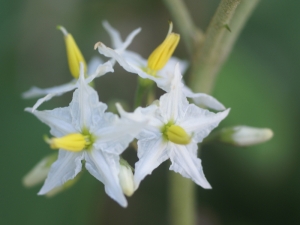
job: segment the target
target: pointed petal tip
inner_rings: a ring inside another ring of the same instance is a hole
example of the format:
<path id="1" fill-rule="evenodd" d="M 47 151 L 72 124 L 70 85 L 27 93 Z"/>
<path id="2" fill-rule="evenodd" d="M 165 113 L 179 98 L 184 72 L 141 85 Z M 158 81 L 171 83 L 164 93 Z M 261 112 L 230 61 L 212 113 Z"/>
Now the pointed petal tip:
<path id="1" fill-rule="evenodd" d="M 28 107 L 27 107 L 23 110 L 27 112 L 32 112 L 32 108 Z"/>
<path id="2" fill-rule="evenodd" d="M 127 208 L 128 207 L 128 203 L 125 197 L 123 198 L 125 198 L 124 201 L 120 202 L 118 202 L 120 205 L 121 206 L 124 208 Z"/>
<path id="3" fill-rule="evenodd" d="M 224 118 L 227 117 L 227 116 L 231 110 L 231 108 L 226 109 L 224 112 L 223 110 L 224 115 Z"/>

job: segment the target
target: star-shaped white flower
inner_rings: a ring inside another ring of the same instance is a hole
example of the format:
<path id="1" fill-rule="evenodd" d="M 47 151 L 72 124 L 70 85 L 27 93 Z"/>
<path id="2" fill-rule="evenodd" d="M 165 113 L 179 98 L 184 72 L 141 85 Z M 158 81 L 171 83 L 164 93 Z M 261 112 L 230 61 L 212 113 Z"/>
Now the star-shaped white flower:
<path id="1" fill-rule="evenodd" d="M 50 133 L 55 137 L 47 140 L 51 147 L 59 149 L 58 159 L 52 165 L 47 178 L 42 188 L 38 194 L 43 195 L 47 193 L 56 187 L 60 186 L 67 181 L 74 178 L 81 170 L 83 163 L 88 171 L 96 178 L 104 184 L 106 193 L 123 207 L 127 207 L 127 201 L 123 194 L 119 179 L 120 163 L 119 165 L 120 155 L 147 122 L 137 114 L 137 116 L 131 115 L 136 120 L 131 120 L 129 117 L 121 118 L 111 113 L 104 113 L 107 107 L 106 104 L 99 102 L 97 92 L 89 86 L 84 78 L 83 69 L 79 79 L 79 88 L 74 92 L 72 101 L 68 107 L 42 111 L 35 110 L 33 113 L 31 108 L 27 108 L 26 111 L 31 112 L 51 128 Z M 120 105 L 117 105 L 119 112 L 124 113 Z"/>
<path id="2" fill-rule="evenodd" d="M 167 36 L 163 43 L 154 50 L 147 60 L 136 53 L 125 49 L 125 48 L 116 48 L 113 44 L 113 49 L 106 46 L 100 42 L 96 43 L 95 47 L 97 47 L 100 54 L 115 60 L 127 71 L 138 75 L 142 78 L 151 80 L 155 82 L 157 86 L 167 92 L 169 92 L 174 74 L 174 69 L 176 64 L 180 64 L 181 74 L 184 74 L 188 65 L 186 61 L 171 56 L 177 45 L 179 40 L 179 35 L 172 32 L 172 23 L 170 23 L 170 28 Z M 203 105 L 212 109 L 219 110 L 225 110 L 225 106 L 211 96 L 203 93 L 193 93 L 186 85 L 183 89 L 183 91 L 186 97 L 192 98 L 197 105 Z M 106 29 L 111 36 L 111 39 L 116 40 L 115 43 L 119 43 L 121 41 L 119 32 L 113 28 L 106 22 L 105 25 Z M 131 43 L 131 41 L 126 43 L 126 48 Z"/>
<path id="3" fill-rule="evenodd" d="M 58 26 L 58 29 L 60 29 L 64 35 L 66 46 L 69 67 L 72 75 L 75 78 L 69 82 L 65 84 L 44 89 L 36 87 L 35 86 L 30 89 L 22 94 L 22 98 L 34 98 L 44 96 L 37 101 L 33 107 L 33 111 L 39 107 L 42 103 L 49 100 L 55 96 L 59 96 L 65 93 L 73 90 L 78 87 L 77 82 L 79 75 L 79 71 L 80 63 L 83 63 L 84 67 L 85 76 L 88 83 L 92 81 L 96 78 L 104 75 L 109 72 L 113 72 L 112 64 L 109 62 L 104 63 L 99 57 L 93 57 L 89 63 L 87 68 L 84 57 L 82 56 L 81 52 L 71 34 L 70 35 L 64 27 Z"/>
<path id="4" fill-rule="evenodd" d="M 151 105 L 152 108 L 156 107 L 155 113 L 149 112 L 144 112 L 144 115 L 148 117 L 149 121 L 149 125 L 138 135 L 138 156 L 139 160 L 135 165 L 135 172 L 134 176 L 136 189 L 142 180 L 163 162 L 169 158 L 172 163 L 170 169 L 181 174 L 183 176 L 191 179 L 196 183 L 204 188 L 211 188 L 204 175 L 200 160 L 197 156 L 197 143 L 201 142 L 229 113 L 229 109 L 222 112 L 216 113 L 211 112 L 205 109 L 200 108 L 193 104 L 189 104 L 183 92 L 183 83 L 181 82 L 182 76 L 181 76 L 178 64 L 175 69 L 174 78 L 170 88 L 170 92 L 163 95 L 160 99 L 157 105 Z"/>

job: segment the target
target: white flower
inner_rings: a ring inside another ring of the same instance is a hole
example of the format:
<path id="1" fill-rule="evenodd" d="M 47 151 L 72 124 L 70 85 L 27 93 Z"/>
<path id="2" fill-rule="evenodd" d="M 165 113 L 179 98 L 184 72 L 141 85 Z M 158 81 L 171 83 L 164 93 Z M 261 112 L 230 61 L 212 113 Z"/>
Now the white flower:
<path id="1" fill-rule="evenodd" d="M 229 109 L 215 114 L 205 109 L 202 109 L 193 104 L 189 104 L 183 92 L 183 84 L 181 81 L 181 76 L 178 64 L 175 69 L 174 79 L 172 82 L 169 93 L 164 94 L 159 101 L 159 105 L 150 105 L 157 108 L 154 114 L 152 111 L 142 113 L 149 119 L 149 124 L 138 136 L 138 156 L 139 160 L 135 166 L 135 171 L 134 178 L 137 189 L 141 181 L 164 161 L 170 158 L 172 164 L 170 169 L 181 174 L 183 176 L 191 179 L 196 183 L 204 188 L 211 188 L 204 175 L 200 160 L 197 156 L 197 143 L 201 142 L 229 113 Z"/>
<path id="2" fill-rule="evenodd" d="M 49 100 L 55 96 L 59 96 L 67 92 L 74 90 L 77 86 L 77 80 L 79 76 L 79 72 L 80 63 L 83 63 L 84 67 L 84 71 L 86 75 L 86 79 L 89 84 L 95 78 L 104 75 L 109 72 L 114 72 L 112 67 L 111 62 L 102 63 L 104 62 L 98 57 L 94 57 L 90 62 L 87 69 L 86 64 L 84 58 L 81 53 L 76 43 L 71 34 L 69 34 L 65 28 L 60 26 L 59 28 L 63 33 L 65 38 L 68 60 L 70 71 L 74 79 L 69 82 L 65 84 L 49 88 L 42 89 L 37 87 L 32 87 L 27 91 L 22 94 L 22 98 L 33 98 L 43 96 L 45 97 L 40 98 L 33 107 L 33 111 L 39 107 L 42 103 Z"/>
<path id="3" fill-rule="evenodd" d="M 55 188 L 60 186 L 77 175 L 81 171 L 83 162 L 87 170 L 96 178 L 104 184 L 106 193 L 123 207 L 127 207 L 127 202 L 123 194 L 118 177 L 120 168 L 119 160 L 119 156 L 147 122 L 142 117 L 132 115 L 133 118 L 138 118 L 133 121 L 128 117 L 121 118 L 111 113 L 105 113 L 107 106 L 103 103 L 99 102 L 97 92 L 87 84 L 83 74 L 83 67 L 81 67 L 82 71 L 79 80 L 79 88 L 74 92 L 72 101 L 68 107 L 42 111 L 35 110 L 33 113 L 31 107 L 25 110 L 31 112 L 51 128 L 50 133 L 55 137 L 47 140 L 51 148 L 59 149 L 58 159 L 52 165 L 47 178 L 42 188 L 38 194 L 43 195 Z M 117 105 L 121 115 L 124 113 L 120 105 Z"/>
<path id="4" fill-rule="evenodd" d="M 179 35 L 172 32 L 172 23 L 170 23 L 170 27 L 167 36 L 161 45 L 158 46 L 152 53 L 147 60 L 143 58 L 138 54 L 123 48 L 112 47 L 115 49 L 110 48 L 99 42 L 94 46 L 98 48 L 99 53 L 116 60 L 125 70 L 131 73 L 138 74 L 141 78 L 153 80 L 157 85 L 157 86 L 167 92 L 169 92 L 173 78 L 175 65 L 180 63 L 181 74 L 184 74 L 188 66 L 187 62 L 171 56 L 177 45 L 179 40 Z M 217 110 L 225 110 L 225 107 L 213 97 L 203 93 L 193 93 L 189 88 L 185 87 L 183 90 L 186 96 L 193 99 L 196 104 L 205 106 Z M 120 40 L 120 33 L 114 29 L 106 22 L 105 26 L 112 39 Z M 127 43 L 126 48 L 131 42 L 131 41 Z M 121 41 L 115 41 L 115 43 L 119 43 Z"/>

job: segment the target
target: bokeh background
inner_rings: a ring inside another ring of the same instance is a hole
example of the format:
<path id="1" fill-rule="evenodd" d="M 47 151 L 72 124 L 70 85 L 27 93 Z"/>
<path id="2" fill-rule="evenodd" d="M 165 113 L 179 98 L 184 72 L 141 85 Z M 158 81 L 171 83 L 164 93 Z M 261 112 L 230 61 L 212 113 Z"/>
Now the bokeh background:
<path id="1" fill-rule="evenodd" d="M 54 28 L 58 25 L 63 25 L 72 33 L 87 61 L 93 56 L 98 54 L 92 47 L 99 40 L 110 46 L 110 40 L 102 25 L 102 20 L 107 20 L 120 31 L 124 38 L 135 28 L 142 27 L 142 31 L 135 39 L 129 49 L 139 52 L 146 58 L 165 36 L 168 28 L 167 21 L 170 15 L 162 1 L 116 0 L 55 0 L 51 1 L 41 0 L 0 0 L 0 68 L 1 73 L 0 102 L 1 109 L 0 124 L 1 143 L 0 170 L 0 224 L 6 225 L 23 224 L 35 225 L 130 224 L 137 225 L 168 224 L 168 163 L 165 163 L 147 177 L 133 197 L 129 198 L 129 205 L 127 209 L 123 209 L 105 195 L 102 184 L 87 173 L 70 189 L 52 198 L 41 197 L 36 195 L 40 187 L 28 189 L 22 186 L 22 178 L 37 162 L 51 151 L 41 136 L 49 133 L 49 128 L 22 109 L 33 105 L 36 100 L 22 100 L 21 93 L 33 86 L 48 87 L 67 82 L 71 77 L 68 69 L 64 42 L 61 33 Z M 274 132 L 274 138 L 269 142 L 255 147 L 239 148 L 215 144 L 204 146 L 201 156 L 205 173 L 214 190 L 207 190 L 197 187 L 197 214 L 199 225 L 251 225 L 300 224 L 300 176 L 299 121 L 300 109 L 299 98 L 300 44 L 299 13 L 300 1 L 265 0 L 260 2 L 239 38 L 231 55 L 221 71 L 213 94 L 228 107 L 232 109 L 228 118 L 220 126 L 243 125 L 272 128 Z M 96 85 L 101 101 L 108 102 L 118 98 L 132 105 L 137 76 L 127 73 L 116 65 L 116 73 L 108 75 L 96 80 Z M 187 0 L 186 3 L 196 24 L 203 29 L 206 28 L 219 2 L 218 0 Z M 72 97 L 71 92 L 44 104 L 41 109 L 51 109 L 55 107 L 68 105 Z M 174 54 L 181 58 L 188 58 L 182 41 Z M 136 159 L 135 151 L 129 150 L 125 155 L 133 165 Z"/>

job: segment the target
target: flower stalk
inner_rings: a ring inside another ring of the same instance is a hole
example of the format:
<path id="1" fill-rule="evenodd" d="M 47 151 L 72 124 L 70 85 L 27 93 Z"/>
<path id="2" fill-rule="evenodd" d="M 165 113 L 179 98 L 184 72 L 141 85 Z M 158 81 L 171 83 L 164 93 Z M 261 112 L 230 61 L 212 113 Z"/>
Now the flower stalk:
<path id="1" fill-rule="evenodd" d="M 185 6 L 181 0 L 165 0 L 165 3 L 173 17 L 175 22 L 178 26 L 189 53 L 192 53 L 192 67 L 191 73 L 189 78 L 189 84 L 193 91 L 210 94 L 214 86 L 217 74 L 223 64 L 226 60 L 237 38 L 258 1 L 258 0 L 249 1 L 237 0 L 222 0 L 214 16 L 211 21 L 205 34 L 198 36 L 196 41 L 192 39 L 194 33 L 199 32 L 192 20 Z M 169 198 L 170 210 L 170 220 L 172 225 L 196 225 L 195 205 L 195 188 L 192 181 L 184 178 L 172 173 L 170 176 L 169 185 L 170 194 Z M 192 52 L 192 47 L 196 48 Z M 200 145 L 198 150 L 200 152 Z M 237 6 L 241 3 L 240 7 Z"/>
<path id="2" fill-rule="evenodd" d="M 195 47 L 196 47 L 202 42 L 204 37 L 203 33 L 200 29 L 196 27 L 186 6 L 183 1 L 184 0 L 164 0 L 164 1 L 172 16 L 175 23 L 178 27 L 182 36 L 184 43 L 189 54 L 192 55 L 194 51 Z"/>

